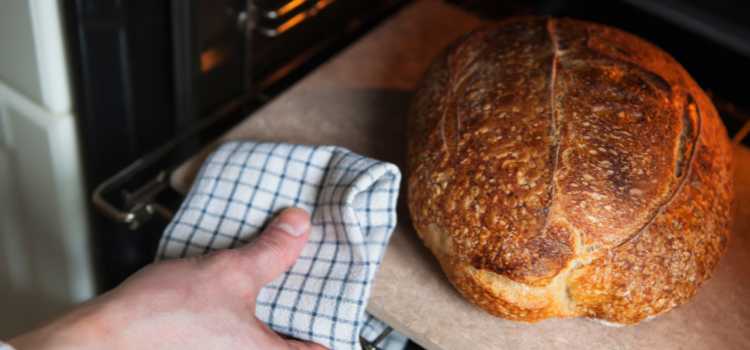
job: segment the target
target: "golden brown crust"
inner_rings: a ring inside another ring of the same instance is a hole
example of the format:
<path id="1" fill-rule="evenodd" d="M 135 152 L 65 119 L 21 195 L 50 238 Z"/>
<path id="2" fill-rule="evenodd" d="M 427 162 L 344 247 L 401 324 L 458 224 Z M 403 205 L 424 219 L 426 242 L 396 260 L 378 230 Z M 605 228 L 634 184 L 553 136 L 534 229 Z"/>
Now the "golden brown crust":
<path id="1" fill-rule="evenodd" d="M 469 300 L 495 315 L 518 320 L 533 321 L 549 317 L 588 316 L 623 323 L 632 323 L 667 310 L 687 300 L 709 276 L 725 248 L 729 232 L 732 193 L 731 152 L 725 130 L 710 100 L 677 62 L 655 46 L 619 30 L 587 22 L 528 17 L 513 19 L 471 34 L 460 40 L 431 66 L 414 100 L 409 126 L 409 205 L 416 230 L 440 261 L 451 282 Z"/>
<path id="2" fill-rule="evenodd" d="M 422 158 L 412 162 L 413 182 L 435 184 L 431 192 L 413 191 L 409 194 L 414 202 L 427 201 L 421 208 L 424 212 L 415 216 L 418 227 L 424 219 L 435 218 L 453 235 L 457 255 L 477 268 L 497 271 L 513 279 L 530 282 L 554 276 L 572 256 L 572 239 L 569 233 L 561 230 L 547 230 L 544 236 L 536 235 L 544 225 L 549 204 L 554 146 L 550 129 L 551 116 L 548 84 L 553 56 L 544 19 L 531 19 L 537 25 L 530 28 L 526 21 L 510 23 L 496 31 L 483 31 L 470 36 L 455 47 L 432 70 L 435 76 L 415 102 L 416 113 L 414 123 L 420 130 L 412 133 L 411 155 Z M 511 245 L 525 254 L 504 254 Z M 499 231 L 506 233 L 502 235 L 492 234 Z"/>

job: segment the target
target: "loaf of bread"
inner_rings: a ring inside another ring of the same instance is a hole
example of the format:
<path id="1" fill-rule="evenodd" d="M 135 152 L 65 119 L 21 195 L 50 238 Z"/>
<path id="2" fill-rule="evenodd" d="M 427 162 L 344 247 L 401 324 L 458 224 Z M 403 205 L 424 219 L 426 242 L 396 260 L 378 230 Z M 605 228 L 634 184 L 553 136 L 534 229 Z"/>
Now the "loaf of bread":
<path id="1" fill-rule="evenodd" d="M 511 19 L 462 37 L 432 64 L 416 94 L 409 119 L 408 166 L 408 203 L 415 230 L 437 259 L 450 281 L 466 299 L 492 314 L 508 319 L 532 322 L 552 317 L 588 317 L 621 324 L 632 324 L 667 311 L 686 302 L 711 275 L 726 248 L 730 232 L 732 205 L 732 151 L 725 129 L 712 102 L 678 62 L 657 47 L 637 37 L 614 28 L 578 20 L 527 17 Z"/>

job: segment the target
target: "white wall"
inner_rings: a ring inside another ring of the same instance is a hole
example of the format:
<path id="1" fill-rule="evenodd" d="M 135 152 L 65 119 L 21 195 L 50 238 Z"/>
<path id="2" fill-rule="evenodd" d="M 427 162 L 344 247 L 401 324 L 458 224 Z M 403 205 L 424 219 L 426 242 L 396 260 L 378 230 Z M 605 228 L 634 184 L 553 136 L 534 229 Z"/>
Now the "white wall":
<path id="1" fill-rule="evenodd" d="M 37 103 L 41 103 L 42 97 L 33 38 L 31 19 L 31 9 L 29 1 L 21 0 L 4 0 L 2 6 L 2 11 L 0 11 L 0 41 L 2 50 L 0 62 L 0 79 L 13 87 Z"/>
<path id="2" fill-rule="evenodd" d="M 71 96 L 57 0 L 4 0 L 0 14 L 0 338 L 8 337 L 93 295 L 93 283 L 85 200 L 74 116 L 71 111 Z"/>

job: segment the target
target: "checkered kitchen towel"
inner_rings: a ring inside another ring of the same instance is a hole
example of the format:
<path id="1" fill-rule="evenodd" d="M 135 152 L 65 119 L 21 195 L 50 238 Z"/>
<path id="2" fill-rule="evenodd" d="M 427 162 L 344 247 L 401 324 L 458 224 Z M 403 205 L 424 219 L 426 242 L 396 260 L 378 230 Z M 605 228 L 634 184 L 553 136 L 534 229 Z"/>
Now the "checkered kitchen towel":
<path id="1" fill-rule="evenodd" d="M 276 331 L 300 339 L 313 341 L 333 349 L 360 349 L 360 336 L 372 341 L 387 326 L 365 312 L 372 280 L 379 265 L 389 238 L 396 224 L 396 207 L 400 178 L 399 169 L 394 165 L 360 156 L 340 147 L 328 146 L 306 146 L 275 143 L 232 142 L 223 145 L 206 160 L 186 199 L 165 232 L 157 255 L 159 259 L 175 258 L 204 254 L 216 249 L 233 248 L 249 241 L 281 208 L 300 207 L 312 212 L 312 229 L 309 241 L 293 268 L 262 289 L 257 300 L 256 316 Z M 406 339 L 395 333 L 379 344 L 382 349 L 403 349 Z"/>

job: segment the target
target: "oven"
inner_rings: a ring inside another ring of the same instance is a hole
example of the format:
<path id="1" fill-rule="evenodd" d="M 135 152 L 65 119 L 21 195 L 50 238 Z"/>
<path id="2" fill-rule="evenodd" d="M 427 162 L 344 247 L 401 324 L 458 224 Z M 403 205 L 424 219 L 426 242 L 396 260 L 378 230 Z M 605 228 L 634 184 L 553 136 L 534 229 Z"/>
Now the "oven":
<path id="1" fill-rule="evenodd" d="M 74 72 L 77 111 L 85 166 L 86 188 L 92 199 L 93 250 L 99 291 L 107 290 L 152 260 L 161 233 L 183 198 L 169 180 L 179 166 L 238 123 L 253 116 L 253 112 L 284 92 L 296 82 L 374 28 L 382 24 L 414 1 L 391 0 L 369 1 L 337 0 L 210 0 L 131 2 L 116 1 L 72 0 L 65 4 L 70 51 L 77 68 Z M 536 14 L 571 17 L 595 21 L 618 27 L 651 41 L 673 55 L 710 94 L 732 136 L 744 137 L 750 103 L 744 98 L 750 60 L 750 27 L 743 18 L 750 13 L 750 5 L 739 1 L 702 2 L 677 0 L 655 2 L 644 0 L 594 1 L 539 0 L 533 1 L 445 0 L 446 4 L 489 22 L 509 16 Z M 399 40 L 421 40 L 407 37 Z"/>
<path id="2" fill-rule="evenodd" d="M 87 194 L 97 193 L 94 203 L 113 203 L 91 215 L 93 259 L 98 290 L 107 290 L 153 259 L 156 245 L 167 218 L 180 199 L 163 181 L 169 169 L 246 116 L 398 8 L 404 0 L 355 1 L 345 0 L 208 0 L 169 1 L 71 0 L 63 3 L 75 95 L 75 101 Z M 127 167 L 124 176 L 114 176 Z"/>

